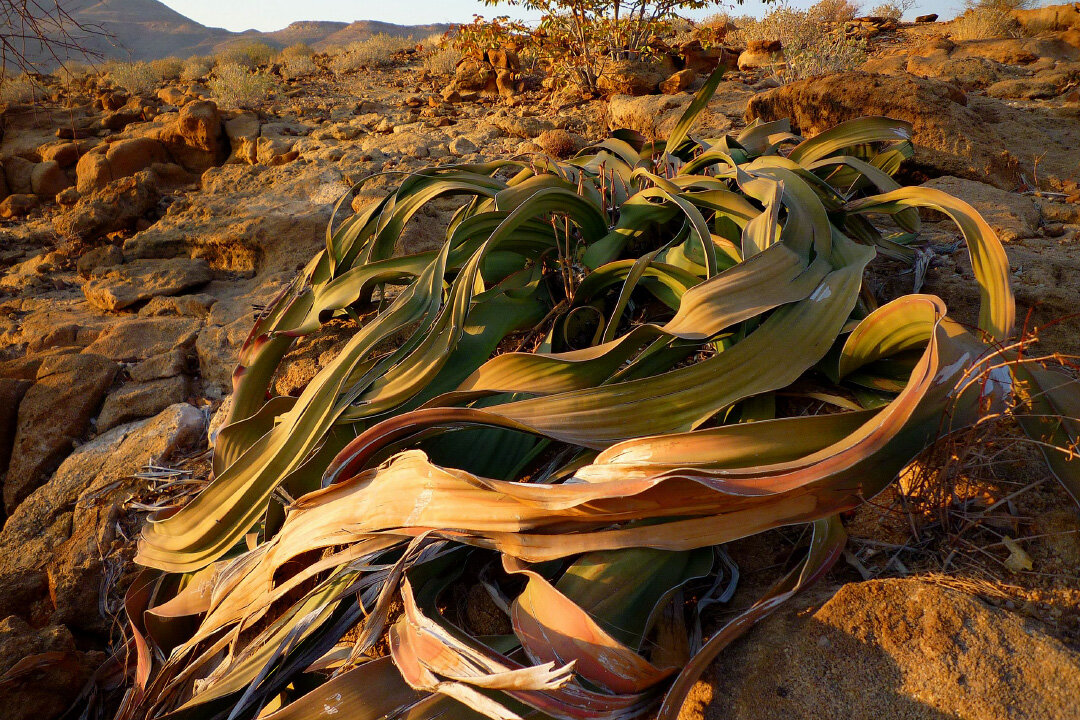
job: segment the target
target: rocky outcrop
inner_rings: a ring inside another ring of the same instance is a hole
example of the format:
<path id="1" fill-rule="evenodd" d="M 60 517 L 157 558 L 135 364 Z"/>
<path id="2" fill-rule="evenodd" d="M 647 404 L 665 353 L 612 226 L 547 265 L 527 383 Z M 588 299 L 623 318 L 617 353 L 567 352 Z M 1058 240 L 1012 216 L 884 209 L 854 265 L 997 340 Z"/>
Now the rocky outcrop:
<path id="1" fill-rule="evenodd" d="M 143 171 L 134 175 L 111 182 L 99 191 L 81 197 L 74 206 L 54 218 L 53 224 L 59 235 L 91 241 L 111 232 L 132 227 L 158 205 L 160 198 L 157 176 L 151 171 Z"/>
<path id="2" fill-rule="evenodd" d="M 89 281 L 83 286 L 84 295 L 91 304 L 106 311 L 120 310 L 157 296 L 175 295 L 209 282 L 212 276 L 209 265 L 204 259 L 175 258 L 166 260 L 136 260 L 124 265 L 98 268 L 91 272 Z"/>
<path id="3" fill-rule="evenodd" d="M 597 87 L 600 91 L 608 95 L 622 95 L 641 96 L 650 95 L 657 92 L 659 84 L 668 77 L 663 68 L 657 64 L 640 61 L 622 60 L 606 64 L 596 82 Z"/>
<path id="4" fill-rule="evenodd" d="M 26 392 L 19 406 L 16 432 L 9 467 L 3 486 L 4 507 L 8 515 L 55 470 L 72 449 L 73 443 L 84 436 L 119 368 L 115 362 L 95 354 L 66 354 L 45 357 L 38 369 L 34 383 Z"/>
<path id="5" fill-rule="evenodd" d="M 1019 181 L 1020 165 L 1018 159 L 1005 150 L 1008 146 L 1001 138 L 989 116 L 972 108 L 968 96 L 954 86 L 942 82 L 905 75 L 878 75 L 862 72 L 853 72 L 800 81 L 761 93 L 751 98 L 747 107 L 747 119 L 773 120 L 790 117 L 794 129 L 806 135 L 813 135 L 841 122 L 866 115 L 884 115 L 913 123 L 917 164 L 933 169 L 937 173 L 977 179 L 989 178 L 996 186 L 1013 189 Z"/>

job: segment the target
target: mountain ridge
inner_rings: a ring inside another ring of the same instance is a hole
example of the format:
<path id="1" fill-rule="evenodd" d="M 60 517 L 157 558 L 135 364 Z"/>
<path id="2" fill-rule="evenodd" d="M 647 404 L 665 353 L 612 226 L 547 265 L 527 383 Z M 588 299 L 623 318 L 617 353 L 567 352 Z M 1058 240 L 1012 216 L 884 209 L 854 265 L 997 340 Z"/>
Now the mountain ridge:
<path id="1" fill-rule="evenodd" d="M 307 43 L 319 51 L 361 40 L 378 33 L 422 38 L 434 33 L 443 33 L 451 26 L 443 24 L 400 25 L 378 21 L 360 20 L 352 22 L 312 20 L 296 21 L 278 30 L 265 32 L 252 29 L 238 32 L 204 25 L 187 17 L 158 0 L 60 0 L 59 5 L 72 19 L 87 28 L 98 29 L 105 33 L 89 32 L 75 37 L 89 52 L 107 59 L 148 60 L 174 56 L 184 57 L 214 54 L 232 45 L 260 41 L 278 49 L 298 43 Z M 46 47 L 29 48 L 30 59 L 47 69 L 55 65 Z M 69 52 L 61 56 L 62 60 L 82 59 L 77 53 Z"/>

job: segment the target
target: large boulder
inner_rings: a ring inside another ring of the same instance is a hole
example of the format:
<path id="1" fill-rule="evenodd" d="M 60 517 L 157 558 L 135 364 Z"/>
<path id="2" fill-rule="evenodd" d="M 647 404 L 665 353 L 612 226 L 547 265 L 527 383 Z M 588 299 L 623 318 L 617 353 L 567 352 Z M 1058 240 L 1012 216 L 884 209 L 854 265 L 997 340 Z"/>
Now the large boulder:
<path id="1" fill-rule="evenodd" d="M 62 191 L 74 184 L 72 180 L 56 161 L 45 161 L 35 165 L 32 174 L 32 187 L 34 194 L 43 200 L 51 201 Z"/>
<path id="2" fill-rule="evenodd" d="M 28 388 L 32 385 L 32 381 L 21 379 L 0 377 L 0 478 L 7 470 L 16 434 L 18 408 Z"/>
<path id="3" fill-rule="evenodd" d="M 161 140 L 175 161 L 189 172 L 201 173 L 210 168 L 222 164 L 229 156 L 229 145 L 221 116 L 216 104 L 211 101 L 194 101 L 182 106 L 174 126 L 166 128 L 161 134 Z"/>
<path id="4" fill-rule="evenodd" d="M 999 133 L 994 120 L 1001 118 L 995 108 L 972 107 L 974 101 L 953 85 L 908 75 L 880 75 L 863 72 L 850 72 L 799 81 L 755 95 L 747 104 L 746 119 L 776 120 L 789 117 L 795 131 L 807 136 L 814 135 L 842 122 L 868 115 L 888 116 L 913 123 L 917 165 L 928 168 L 935 176 L 944 174 L 989 181 L 1000 187 L 1012 190 L 1019 181 L 1021 166 L 1017 157 L 1006 150 L 1009 146 Z"/>
<path id="5" fill-rule="evenodd" d="M 198 449 L 205 441 L 205 417 L 202 411 L 183 402 L 172 406 L 150 420 L 119 426 L 97 436 L 71 453 L 46 483 L 34 491 L 9 517 L 0 534 L 0 582 L 8 592 L 0 593 L 0 614 L 15 614 L 35 624 L 62 623 L 79 631 L 103 634 L 108 631 L 108 620 L 99 613 L 99 596 L 107 569 L 120 567 L 129 559 L 134 546 L 116 531 L 120 526 L 128 533 L 137 532 L 138 524 L 126 502 L 145 482 L 135 476 L 148 464 L 166 463 L 178 450 Z"/>
<path id="6" fill-rule="evenodd" d="M 34 490 L 44 482 L 73 448 L 73 443 L 84 436 L 119 368 L 115 362 L 95 354 L 67 354 L 47 356 L 38 368 L 34 384 L 26 392 L 19 406 L 17 426 L 10 462 L 3 488 L 4 507 L 9 514 Z"/>
<path id="7" fill-rule="evenodd" d="M 32 176 L 35 163 L 18 156 L 4 158 L 3 167 L 8 192 L 16 194 L 32 194 Z"/>
<path id="8" fill-rule="evenodd" d="M 211 278 L 210 266 L 205 259 L 175 258 L 163 260 L 136 260 L 123 265 L 97 268 L 91 272 L 90 279 L 83 287 L 84 295 L 91 304 L 106 311 L 120 310 L 157 296 L 175 295 L 209 282 Z"/>
<path id="9" fill-rule="evenodd" d="M 609 100 L 607 117 L 609 129 L 625 128 L 638 131 L 649 138 L 661 139 L 667 136 L 695 97 L 687 92 L 673 95 L 655 95 L 636 97 L 628 95 L 614 95 Z M 694 129 L 695 134 L 705 137 L 719 137 L 729 131 L 732 126 L 732 119 L 741 119 L 747 100 L 754 92 L 746 85 L 736 82 L 721 82 L 713 98 L 699 117 Z"/>
<path id="10" fill-rule="evenodd" d="M 457 66 L 452 87 L 459 92 L 471 92 L 492 91 L 496 90 L 496 70 L 487 62 L 469 58 L 463 61 Z"/>
<path id="11" fill-rule="evenodd" d="M 597 79 L 597 86 L 599 90 L 608 95 L 623 95 L 640 96 L 649 95 L 657 92 L 658 86 L 667 77 L 662 66 L 657 64 L 633 60 L 620 60 L 607 64 L 604 68 L 602 73 Z"/>
<path id="12" fill-rule="evenodd" d="M 86 347 L 85 352 L 99 354 L 114 360 L 128 362 L 135 362 L 179 348 L 189 348 L 193 345 L 201 323 L 197 320 L 187 317 L 152 317 L 150 318 L 136 318 L 111 325 Z"/>
<path id="13" fill-rule="evenodd" d="M 797 598 L 728 647 L 711 669 L 704 717 L 727 717 L 749 720 L 901 718 L 913 720 L 1070 720 L 1080 705 L 1080 655 L 1050 635 L 1040 623 L 992 606 L 962 592 L 915 579 L 889 579 L 847 584 L 838 588 L 819 588 Z"/>
<path id="14" fill-rule="evenodd" d="M 782 44 L 780 40 L 772 40 L 768 41 L 751 41 L 745 50 L 738 57 L 737 65 L 739 70 L 750 70 L 775 67 L 785 62 Z"/>

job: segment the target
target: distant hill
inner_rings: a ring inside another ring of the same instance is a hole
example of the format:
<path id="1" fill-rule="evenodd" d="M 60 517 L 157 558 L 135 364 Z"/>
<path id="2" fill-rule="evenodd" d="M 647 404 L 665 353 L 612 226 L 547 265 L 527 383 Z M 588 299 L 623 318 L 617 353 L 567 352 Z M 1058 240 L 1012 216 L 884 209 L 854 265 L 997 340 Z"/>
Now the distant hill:
<path id="1" fill-rule="evenodd" d="M 381 32 L 402 37 L 414 36 L 420 39 L 432 34 L 445 32 L 450 26 L 443 24 L 405 26 L 373 21 L 340 22 L 320 21 L 295 22 L 280 30 L 269 32 L 250 30 L 237 33 L 221 28 L 207 27 L 175 11 L 157 0 L 60 0 L 59 5 L 78 23 L 103 29 L 110 37 L 90 34 L 78 38 L 84 46 L 109 58 L 133 60 L 149 60 L 172 56 L 186 57 L 191 55 L 212 54 L 231 45 L 260 40 L 278 49 L 302 42 L 319 49 L 345 45 Z M 27 55 L 47 69 L 54 65 L 47 50 L 40 47 L 27 47 Z M 69 53 L 63 59 L 78 58 L 76 54 Z M 0 34 L 6 29 L 0 24 Z"/>

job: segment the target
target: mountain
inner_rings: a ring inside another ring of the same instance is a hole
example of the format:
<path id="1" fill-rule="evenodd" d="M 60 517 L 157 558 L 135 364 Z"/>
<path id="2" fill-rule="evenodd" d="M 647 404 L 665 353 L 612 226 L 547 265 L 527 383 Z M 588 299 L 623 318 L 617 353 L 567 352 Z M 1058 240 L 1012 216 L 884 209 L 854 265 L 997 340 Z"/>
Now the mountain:
<path id="1" fill-rule="evenodd" d="M 405 26 L 373 21 L 342 22 L 320 21 L 299 21 L 273 33 L 250 30 L 237 33 L 221 28 L 208 27 L 188 18 L 156 0 L 59 0 L 59 6 L 75 21 L 91 31 L 74 36 L 80 45 L 107 58 L 130 60 L 150 60 L 164 57 L 212 54 L 232 44 L 260 41 L 278 49 L 302 42 L 319 49 L 345 45 L 378 33 L 421 38 L 446 31 L 449 26 L 440 24 Z M 55 66 L 47 48 L 27 47 L 27 56 L 45 69 Z M 76 52 L 59 53 L 62 59 L 80 59 Z M 0 33 L 18 34 L 7 27 L 0 25 Z M 53 2 L 41 4 L 51 10 Z"/>

